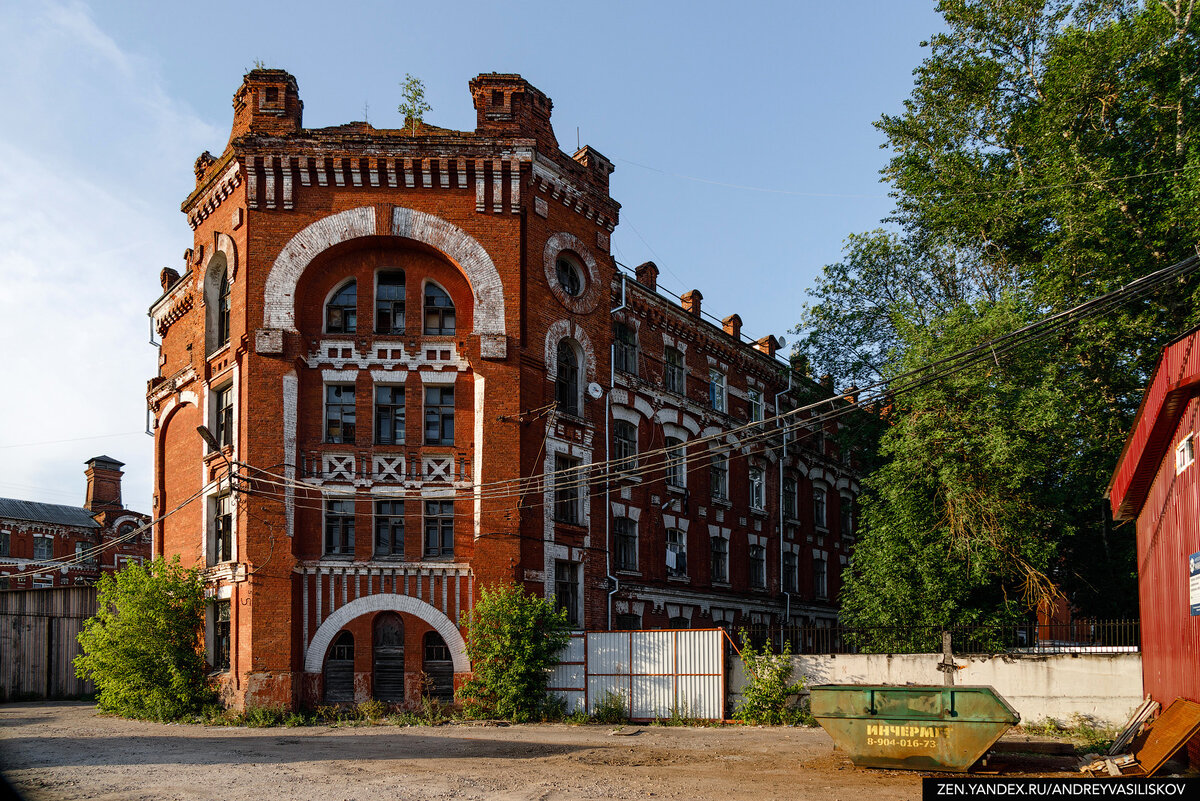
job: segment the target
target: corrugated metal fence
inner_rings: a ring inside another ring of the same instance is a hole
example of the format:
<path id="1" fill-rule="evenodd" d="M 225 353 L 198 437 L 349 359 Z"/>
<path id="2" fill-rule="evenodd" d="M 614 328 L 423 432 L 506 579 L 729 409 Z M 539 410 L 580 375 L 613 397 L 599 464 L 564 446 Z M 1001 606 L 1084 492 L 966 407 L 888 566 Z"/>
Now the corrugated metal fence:
<path id="1" fill-rule="evenodd" d="M 582 710 L 590 715 L 612 695 L 622 698 L 631 720 L 679 717 L 716 720 L 723 719 L 726 678 L 724 633 L 721 629 L 690 630 L 593 632 L 574 635 L 550 681 L 550 692 L 565 698 L 568 713 Z"/>
<path id="2" fill-rule="evenodd" d="M 96 613 L 97 605 L 96 588 L 88 586 L 62 587 L 0 591 L 0 700 L 75 697 L 94 693 L 94 685 L 76 678 L 72 661 L 80 652 L 77 637 L 84 621 Z"/>

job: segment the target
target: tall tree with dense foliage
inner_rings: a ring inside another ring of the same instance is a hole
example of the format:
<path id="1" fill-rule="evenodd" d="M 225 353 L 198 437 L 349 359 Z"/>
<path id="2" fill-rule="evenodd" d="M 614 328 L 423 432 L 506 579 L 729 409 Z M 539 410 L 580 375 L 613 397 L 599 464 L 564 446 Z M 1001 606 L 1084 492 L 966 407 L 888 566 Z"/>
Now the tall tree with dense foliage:
<path id="1" fill-rule="evenodd" d="M 826 268 L 801 319 L 802 346 L 818 369 L 860 386 L 882 381 L 1106 292 L 1188 256 L 1200 241 L 1200 137 L 1200 45 L 1195 0 L 941 0 L 947 30 L 932 37 L 903 112 L 878 121 L 894 155 L 884 172 L 896 191 L 895 229 L 851 236 L 844 261 Z M 896 396 L 880 447 L 881 467 L 867 478 L 862 511 L 863 534 L 843 596 L 846 619 L 861 623 L 921 620 L 934 624 L 1006 618 L 1063 590 L 1082 611 L 1100 614 L 1129 613 L 1134 602 L 1133 531 L 1110 528 L 1100 500 L 1161 344 L 1200 321 L 1196 279 L 1088 320 L 975 370 Z"/>
<path id="2" fill-rule="evenodd" d="M 197 570 L 183 568 L 177 555 L 168 563 L 161 556 L 146 564 L 130 563 L 116 574 L 104 574 L 98 585 L 99 611 L 86 622 L 78 638 L 84 652 L 74 660 L 78 677 L 93 680 L 97 689 L 97 704 L 100 709 L 129 717 L 168 721 L 193 713 L 214 700 L 214 694 L 207 677 L 200 636 L 204 623 L 205 597 Z"/>

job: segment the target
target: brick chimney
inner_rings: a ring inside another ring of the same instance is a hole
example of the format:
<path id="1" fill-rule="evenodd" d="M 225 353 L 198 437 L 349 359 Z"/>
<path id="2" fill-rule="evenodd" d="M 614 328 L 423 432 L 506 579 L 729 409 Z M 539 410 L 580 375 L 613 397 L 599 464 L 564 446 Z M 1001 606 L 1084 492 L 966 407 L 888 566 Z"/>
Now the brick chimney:
<path id="1" fill-rule="evenodd" d="M 654 262 L 648 261 L 635 268 L 635 276 L 637 281 L 651 290 L 656 292 L 657 286 L 657 278 L 659 274 L 659 270 Z"/>
<path id="2" fill-rule="evenodd" d="M 589 176 L 593 184 L 601 189 L 607 194 L 609 190 L 609 177 L 615 169 L 611 161 L 590 146 L 586 145 L 573 154 L 572 158 L 589 170 Z"/>
<path id="3" fill-rule="evenodd" d="M 722 321 L 724 332 L 736 339 L 740 340 L 742 324 L 742 320 L 738 314 L 734 313 L 724 318 Z"/>
<path id="4" fill-rule="evenodd" d="M 779 346 L 779 340 L 773 335 L 767 335 L 754 342 L 754 348 L 773 358 Z"/>
<path id="5" fill-rule="evenodd" d="M 296 79 L 285 70 L 256 68 L 244 76 L 242 85 L 233 97 L 234 119 L 230 140 L 246 134 L 284 136 L 297 133 L 302 129 L 302 116 L 303 104 L 299 97 Z"/>
<path id="6" fill-rule="evenodd" d="M 121 487 L 121 480 L 123 473 L 120 468 L 125 464 L 107 456 L 97 456 L 86 461 L 87 468 L 85 475 L 87 480 L 85 508 L 89 511 L 95 513 L 108 510 L 123 510 Z"/>
<path id="7" fill-rule="evenodd" d="M 497 136 L 534 138 L 539 147 L 557 149 L 558 145 L 550 120 L 553 103 L 548 97 L 517 74 L 485 73 L 470 80 L 469 85 L 477 115 L 477 133 Z"/>
<path id="8" fill-rule="evenodd" d="M 701 316 L 701 311 L 702 295 L 699 290 L 693 289 L 682 295 L 681 300 L 682 306 L 684 310 L 698 317 Z"/>

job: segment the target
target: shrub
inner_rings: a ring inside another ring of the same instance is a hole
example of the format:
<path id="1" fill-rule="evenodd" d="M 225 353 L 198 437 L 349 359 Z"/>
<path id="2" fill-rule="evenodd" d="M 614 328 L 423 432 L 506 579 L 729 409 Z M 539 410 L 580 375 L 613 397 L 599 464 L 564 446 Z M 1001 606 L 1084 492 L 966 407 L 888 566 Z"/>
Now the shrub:
<path id="1" fill-rule="evenodd" d="M 375 699 L 358 703 L 355 709 L 356 716 L 360 719 L 374 723 L 383 718 L 388 713 L 388 704 L 380 700 Z"/>
<path id="2" fill-rule="evenodd" d="M 87 621 L 78 637 L 83 653 L 74 660 L 77 676 L 94 681 L 97 689 L 97 705 L 101 710 L 128 717 L 167 721 L 198 713 L 216 698 L 207 676 L 199 638 L 204 621 L 205 599 L 198 570 L 183 568 L 177 555 L 168 563 L 161 556 L 144 565 L 133 562 L 116 574 L 104 574 L 98 585 L 99 611 Z"/>
<path id="3" fill-rule="evenodd" d="M 474 675 L 459 691 L 466 714 L 476 717 L 496 717 L 522 722 L 539 719 L 548 705 L 547 686 L 550 672 L 559 660 L 559 655 L 569 642 L 569 627 L 565 611 L 555 609 L 549 601 L 524 593 L 516 584 L 483 589 L 472 611 L 463 615 L 463 624 L 468 628 L 467 649 Z"/>
<path id="4" fill-rule="evenodd" d="M 261 728 L 283 726 L 288 717 L 290 711 L 282 706 L 252 706 L 246 708 L 244 713 L 240 717 L 239 722 L 248 727 Z"/>
<path id="5" fill-rule="evenodd" d="M 596 722 L 606 724 L 620 724 L 628 722 L 628 702 L 626 697 L 622 692 L 606 691 L 604 695 L 593 708 L 592 717 Z"/>
<path id="6" fill-rule="evenodd" d="M 789 699 L 799 694 L 804 688 L 803 678 L 793 684 L 792 677 L 794 668 L 789 655 L 774 653 L 768 641 L 759 648 L 754 647 L 747 633 L 743 631 L 740 636 L 746 645 L 741 649 L 741 654 L 746 681 L 742 691 L 742 698 L 734 712 L 734 718 L 747 723 L 774 725 L 796 722 L 800 715 L 799 711 L 789 706 Z"/>

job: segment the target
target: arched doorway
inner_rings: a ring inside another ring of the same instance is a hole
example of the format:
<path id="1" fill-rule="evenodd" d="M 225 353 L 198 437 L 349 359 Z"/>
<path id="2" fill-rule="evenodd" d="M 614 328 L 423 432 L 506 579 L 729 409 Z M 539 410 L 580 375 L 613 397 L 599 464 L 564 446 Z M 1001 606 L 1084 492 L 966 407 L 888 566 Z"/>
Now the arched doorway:
<path id="1" fill-rule="evenodd" d="M 424 635 L 423 662 L 422 668 L 427 678 L 427 683 L 423 691 L 431 697 L 445 701 L 452 701 L 454 692 L 453 681 L 454 668 L 450 651 L 442 637 L 435 631 L 429 631 Z"/>
<path id="2" fill-rule="evenodd" d="M 326 660 L 324 671 L 324 701 L 331 703 L 339 703 L 354 702 L 354 637 L 349 631 L 341 631 L 334 641 Z"/>
<path id="3" fill-rule="evenodd" d="M 404 699 L 404 626 L 400 615 L 394 612 L 383 612 L 376 616 L 374 623 L 373 644 L 374 698 L 391 703 L 401 703 Z"/>

